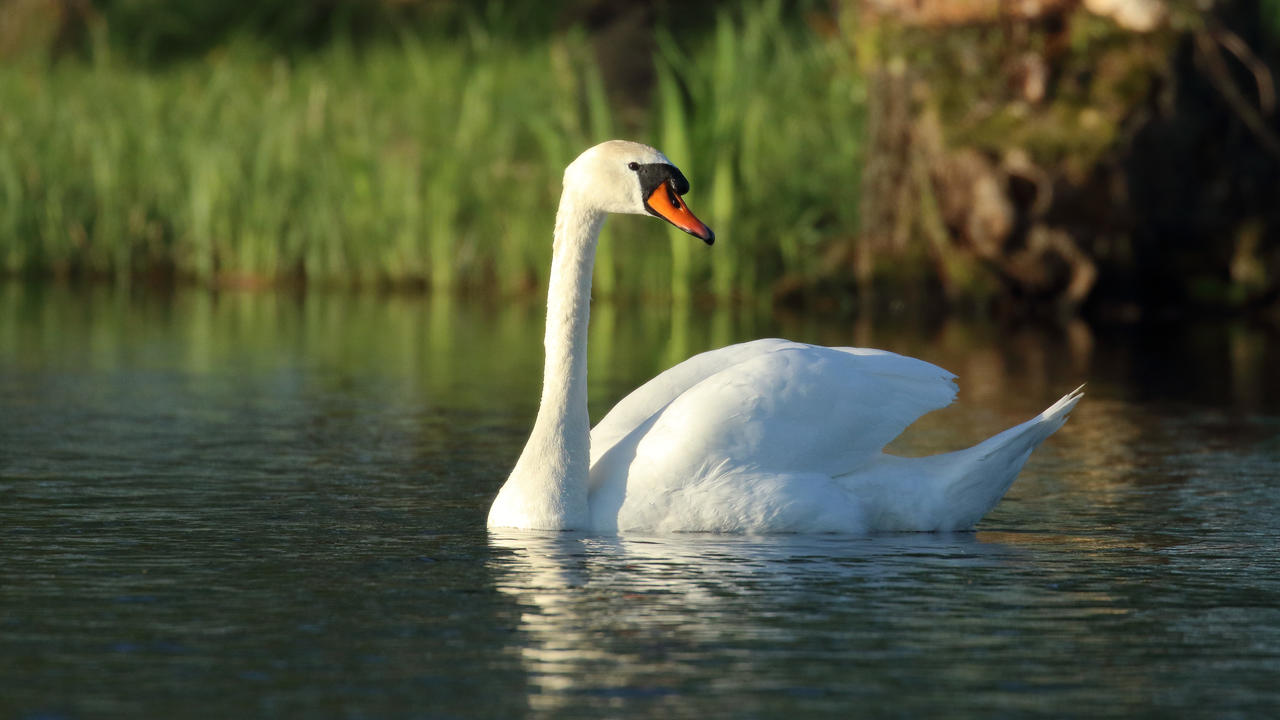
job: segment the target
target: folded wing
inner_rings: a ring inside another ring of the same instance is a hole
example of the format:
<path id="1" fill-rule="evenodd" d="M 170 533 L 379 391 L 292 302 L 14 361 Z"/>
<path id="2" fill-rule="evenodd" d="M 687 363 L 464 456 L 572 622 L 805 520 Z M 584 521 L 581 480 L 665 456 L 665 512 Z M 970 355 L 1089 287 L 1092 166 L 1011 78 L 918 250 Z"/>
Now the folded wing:
<path id="1" fill-rule="evenodd" d="M 956 391 L 952 374 L 929 363 L 883 351 L 852 348 L 828 348 L 772 339 L 736 345 L 699 355 L 657 376 L 619 403 L 592 432 L 592 490 L 631 495 L 669 491 L 733 469 L 833 475 L 849 472 L 876 458 L 883 447 L 923 414 L 951 403 Z"/>

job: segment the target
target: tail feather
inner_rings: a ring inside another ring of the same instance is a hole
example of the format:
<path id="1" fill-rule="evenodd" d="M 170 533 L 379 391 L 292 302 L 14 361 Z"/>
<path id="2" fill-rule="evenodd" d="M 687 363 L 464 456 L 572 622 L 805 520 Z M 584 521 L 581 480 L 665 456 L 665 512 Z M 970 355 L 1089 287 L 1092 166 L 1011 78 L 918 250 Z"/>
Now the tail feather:
<path id="1" fill-rule="evenodd" d="M 1063 425 L 1067 419 L 1070 412 L 1083 396 L 1084 385 L 1081 385 L 1031 420 L 1008 429 L 982 442 L 965 452 L 976 451 L 981 461 L 997 455 L 1007 457 L 1009 453 L 1024 450 L 1032 450 Z"/>
<path id="2" fill-rule="evenodd" d="M 1047 437 L 1060 428 L 1083 395 L 1083 385 L 1063 397 L 1036 417 L 1002 432 L 970 448 L 916 459 L 883 454 L 875 463 L 840 478 L 845 487 L 862 500 L 867 528 L 874 531 L 952 531 L 969 529 L 997 504 L 1012 484 L 1030 455 Z"/>
<path id="3" fill-rule="evenodd" d="M 1071 411 L 1083 396 L 1083 384 L 1034 418 L 1000 433 L 970 448 L 955 453 L 955 467 L 963 468 L 963 472 L 948 483 L 944 493 L 954 512 L 955 529 L 970 528 L 1001 500 L 1034 450 L 1065 423 Z"/>

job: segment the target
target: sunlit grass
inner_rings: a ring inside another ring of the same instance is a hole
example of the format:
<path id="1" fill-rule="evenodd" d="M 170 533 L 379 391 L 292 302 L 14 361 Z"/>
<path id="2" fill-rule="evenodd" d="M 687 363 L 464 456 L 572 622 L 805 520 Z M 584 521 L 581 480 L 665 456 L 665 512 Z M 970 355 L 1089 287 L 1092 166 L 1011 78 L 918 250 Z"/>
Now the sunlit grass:
<path id="1" fill-rule="evenodd" d="M 694 183 L 689 203 L 716 229 L 720 241 L 710 253 L 686 236 L 673 236 L 669 250 L 653 239 L 662 231 L 642 219 L 617 219 L 607 227 L 595 280 L 600 293 L 747 295 L 782 273 L 810 273 L 819 259 L 818 245 L 854 232 L 862 109 L 859 80 L 843 65 L 847 47 L 784 22 L 777 1 L 721 16 L 712 40 L 688 52 L 664 35 L 652 111 L 642 127 L 624 127 L 615 116 L 586 38 L 574 32 L 546 41 L 513 42 L 477 24 L 459 37 L 429 39 L 411 35 L 358 50 L 340 43 L 287 62 L 246 41 L 160 71 L 114 61 L 104 50 L 88 61 L 12 63 L 0 69 L 0 271 L 107 278 L 123 283 L 154 275 L 211 285 L 292 282 L 348 286 L 425 286 L 441 289 L 480 288 L 512 294 L 541 286 L 547 272 L 552 222 L 563 166 L 583 148 L 620 135 L 660 145 Z"/>

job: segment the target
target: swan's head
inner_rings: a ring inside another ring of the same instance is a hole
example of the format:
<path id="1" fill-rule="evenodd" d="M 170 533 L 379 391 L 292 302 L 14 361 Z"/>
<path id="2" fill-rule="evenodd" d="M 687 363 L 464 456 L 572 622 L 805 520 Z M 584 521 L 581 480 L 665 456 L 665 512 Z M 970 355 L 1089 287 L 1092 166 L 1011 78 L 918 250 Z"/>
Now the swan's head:
<path id="1" fill-rule="evenodd" d="M 689 183 L 682 173 L 660 152 L 653 147 L 629 141 L 615 140 L 602 143 L 585 151 L 566 168 L 564 179 L 564 189 L 602 212 L 629 214 L 650 214 L 665 220 L 682 230 L 701 239 L 709 245 L 714 242 L 714 233 L 691 212 L 681 197 L 689 190 Z"/>

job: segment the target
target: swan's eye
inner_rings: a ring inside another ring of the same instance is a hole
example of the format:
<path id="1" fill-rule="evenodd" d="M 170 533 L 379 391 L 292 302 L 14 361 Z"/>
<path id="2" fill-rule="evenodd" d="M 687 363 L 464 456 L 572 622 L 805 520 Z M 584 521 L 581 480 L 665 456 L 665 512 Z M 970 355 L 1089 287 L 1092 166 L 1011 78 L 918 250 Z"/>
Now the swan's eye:
<path id="1" fill-rule="evenodd" d="M 640 167 L 638 163 L 633 161 L 628 163 L 628 168 L 633 171 L 637 171 Z"/>

